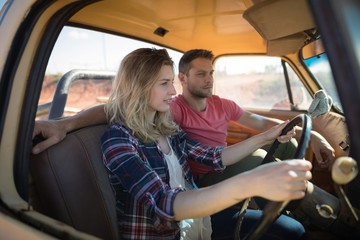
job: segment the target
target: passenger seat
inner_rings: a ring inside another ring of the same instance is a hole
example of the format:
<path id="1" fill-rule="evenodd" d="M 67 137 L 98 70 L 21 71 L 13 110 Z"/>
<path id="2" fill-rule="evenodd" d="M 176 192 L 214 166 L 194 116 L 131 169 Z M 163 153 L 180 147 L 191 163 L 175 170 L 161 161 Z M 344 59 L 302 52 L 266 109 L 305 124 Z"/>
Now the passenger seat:
<path id="1" fill-rule="evenodd" d="M 30 171 L 33 184 L 33 190 L 36 196 L 33 200 L 34 209 L 46 215 L 69 225 L 76 229 L 104 239 L 116 240 L 119 236 L 116 219 L 116 215 L 115 198 L 108 179 L 108 174 L 102 162 L 100 143 L 101 136 L 106 129 L 107 125 L 99 125 L 81 129 L 68 134 L 64 140 L 56 145 L 37 155 L 33 155 L 30 164 Z"/>

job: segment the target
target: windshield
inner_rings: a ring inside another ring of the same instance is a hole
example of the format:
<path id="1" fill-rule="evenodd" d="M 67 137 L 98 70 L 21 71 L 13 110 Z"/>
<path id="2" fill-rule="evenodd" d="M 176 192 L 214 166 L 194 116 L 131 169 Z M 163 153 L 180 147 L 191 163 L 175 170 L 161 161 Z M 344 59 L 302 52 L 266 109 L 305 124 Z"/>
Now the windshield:
<path id="1" fill-rule="evenodd" d="M 304 61 L 305 64 L 316 79 L 322 89 L 324 89 L 327 93 L 327 94 L 331 96 L 333 100 L 333 105 L 338 111 L 343 112 L 337 92 L 335 84 L 328 59 L 326 53 L 322 53 L 320 54 L 305 60 Z"/>

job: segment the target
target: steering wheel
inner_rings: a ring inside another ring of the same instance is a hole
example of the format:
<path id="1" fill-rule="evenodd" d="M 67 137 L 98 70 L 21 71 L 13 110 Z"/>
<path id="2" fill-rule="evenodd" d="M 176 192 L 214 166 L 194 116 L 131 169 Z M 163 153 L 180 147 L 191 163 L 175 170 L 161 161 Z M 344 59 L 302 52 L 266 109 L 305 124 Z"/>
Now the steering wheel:
<path id="1" fill-rule="evenodd" d="M 278 202 L 274 201 L 270 201 L 264 206 L 263 213 L 260 219 L 250 231 L 243 239 L 250 240 L 255 240 L 260 238 L 267 230 L 273 221 L 275 221 L 278 216 L 283 209 L 288 203 L 290 201 Z M 309 143 L 312 123 L 311 119 L 308 115 L 304 114 L 300 114 L 292 119 L 289 123 L 285 126 L 280 135 L 284 135 L 290 130 L 301 122 L 302 122 L 302 133 L 300 137 L 296 151 L 293 158 L 300 159 L 304 157 Z M 263 164 L 275 161 L 274 154 L 280 142 L 276 139 L 271 146 L 264 159 Z"/>

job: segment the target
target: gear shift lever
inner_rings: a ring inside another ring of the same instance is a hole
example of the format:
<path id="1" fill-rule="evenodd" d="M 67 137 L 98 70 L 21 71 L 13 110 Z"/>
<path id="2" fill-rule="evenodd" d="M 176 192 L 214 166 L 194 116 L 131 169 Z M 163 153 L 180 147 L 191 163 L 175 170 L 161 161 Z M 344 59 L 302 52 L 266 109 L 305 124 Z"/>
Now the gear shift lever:
<path id="1" fill-rule="evenodd" d="M 344 156 L 346 157 L 341 157 L 337 158 L 332 167 L 332 178 L 335 183 L 335 189 L 339 196 L 346 204 L 350 210 L 356 221 L 360 220 L 346 195 L 345 191 L 343 189 L 342 185 L 344 185 L 348 183 L 354 179 L 357 175 L 358 173 L 358 169 L 356 161 L 353 158 Z"/>

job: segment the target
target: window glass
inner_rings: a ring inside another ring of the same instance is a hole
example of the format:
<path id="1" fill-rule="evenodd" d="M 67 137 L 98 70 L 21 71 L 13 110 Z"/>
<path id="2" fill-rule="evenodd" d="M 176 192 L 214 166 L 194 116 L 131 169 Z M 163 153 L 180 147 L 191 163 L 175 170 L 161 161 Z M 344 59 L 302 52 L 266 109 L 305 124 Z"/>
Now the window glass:
<path id="1" fill-rule="evenodd" d="M 43 119 L 47 119 L 49 111 L 50 104 L 53 100 L 57 85 L 60 79 L 65 75 L 71 71 L 78 70 L 89 70 L 101 73 L 105 71 L 111 72 L 115 75 L 120 63 L 124 56 L 135 49 L 144 47 L 165 48 L 156 45 L 132 39 L 90 30 L 73 27 L 64 27 L 54 47 L 47 66 L 46 73 L 39 102 L 38 113 L 37 117 Z M 104 102 L 111 92 L 112 80 L 91 79 L 77 80 L 72 83 L 69 88 L 66 103 L 64 115 L 72 115 L 81 110 Z M 169 49 L 167 49 L 174 62 L 176 72 L 178 63 L 182 53 Z M 181 86 L 179 81 L 175 79 L 175 86 L 179 93 Z M 175 78 L 178 77 L 175 71 Z"/>
<path id="2" fill-rule="evenodd" d="M 0 0 L 0 16 L 1 16 L 3 9 L 2 9 L 6 1 L 7 0 Z"/>
<path id="3" fill-rule="evenodd" d="M 330 95 L 333 100 L 333 105 L 338 111 L 342 112 L 342 107 L 340 101 L 335 84 L 331 69 L 326 53 L 323 53 L 307 59 L 304 62 L 317 81 L 320 85 L 322 89 L 324 89 L 328 95 Z"/>
<path id="4" fill-rule="evenodd" d="M 310 94 L 304 86 L 297 75 L 289 65 L 288 63 L 285 63 L 286 68 L 288 75 L 292 98 L 293 99 L 292 104 L 290 100 L 290 96 L 287 95 L 282 103 L 282 104 L 277 103 L 274 107 L 274 109 L 280 109 L 289 110 L 293 108 L 293 109 L 300 110 L 307 110 L 310 106 L 313 99 Z"/>
<path id="5" fill-rule="evenodd" d="M 215 64 L 215 94 L 232 100 L 242 107 L 249 108 L 270 109 L 289 110 L 294 109 L 307 110 L 311 103 L 312 98 L 293 70 L 286 63 L 286 67 L 289 77 L 290 87 L 293 97 L 293 105 L 291 103 L 286 85 L 284 69 L 281 63 L 281 58 L 275 57 L 253 56 L 226 56 L 218 59 Z"/>

